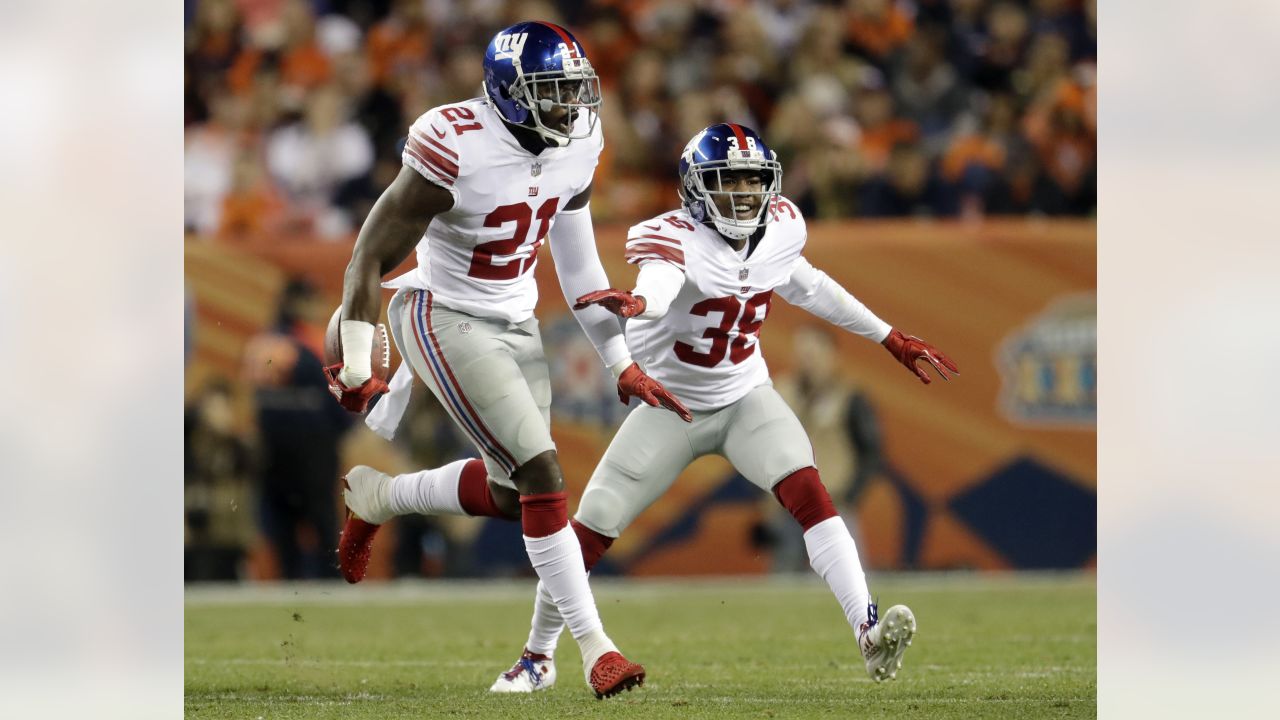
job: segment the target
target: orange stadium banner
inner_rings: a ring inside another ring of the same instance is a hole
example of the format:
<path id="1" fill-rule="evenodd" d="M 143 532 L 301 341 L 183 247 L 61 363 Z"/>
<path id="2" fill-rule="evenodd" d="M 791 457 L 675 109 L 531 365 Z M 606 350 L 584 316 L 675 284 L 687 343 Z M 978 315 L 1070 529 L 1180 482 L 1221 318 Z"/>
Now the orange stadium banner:
<path id="1" fill-rule="evenodd" d="M 924 386 L 872 343 L 843 332 L 834 333 L 841 383 L 861 391 L 875 410 L 883 437 L 884 465 L 858 497 L 854 515 L 863 559 L 870 568 L 996 569 L 1086 567 L 1096 562 L 1096 227 L 1092 221 L 1015 219 L 970 224 L 908 221 L 811 223 L 806 256 L 890 323 L 943 349 L 963 371 L 955 381 Z M 186 243 L 186 278 L 194 303 L 194 351 L 188 369 L 189 392 L 212 374 L 237 378 L 245 342 L 270 322 L 276 296 L 286 276 L 305 275 L 337 304 L 352 243 L 292 242 L 243 245 L 190 237 Z M 737 574 L 767 571 L 770 557 L 751 540 L 768 501 L 719 458 L 700 460 L 617 541 L 600 570 L 641 575 Z M 569 488 L 576 499 L 625 412 L 585 338 L 578 332 L 556 282 L 547 251 L 536 269 L 541 295 L 538 313 L 554 377 L 553 428 Z M 760 334 L 763 353 L 776 380 L 795 369 L 793 341 L 798 330 L 823 322 L 779 300 Z M 636 271 L 622 260 L 625 226 L 597 226 L 601 256 L 614 286 L 629 288 Z M 479 534 L 476 556 L 510 541 L 496 521 Z M 824 470 L 824 451 L 818 444 L 818 470 Z"/>

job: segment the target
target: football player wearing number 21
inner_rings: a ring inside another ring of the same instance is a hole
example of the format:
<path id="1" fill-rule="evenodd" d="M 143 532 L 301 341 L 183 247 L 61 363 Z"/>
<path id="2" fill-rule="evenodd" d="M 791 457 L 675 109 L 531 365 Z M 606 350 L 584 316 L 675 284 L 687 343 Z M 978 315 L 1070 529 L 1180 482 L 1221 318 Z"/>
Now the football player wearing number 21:
<path id="1" fill-rule="evenodd" d="M 642 405 L 629 413 L 588 483 L 575 518 L 589 571 L 632 520 L 664 493 L 687 465 L 704 454 L 725 456 L 746 479 L 775 496 L 802 526 L 812 568 L 826 581 L 851 627 L 872 680 L 894 679 L 916 630 L 916 620 L 908 607 L 897 604 L 877 618 L 854 542 L 820 480 L 812 447 L 798 419 L 773 388 L 757 339 L 775 295 L 853 333 L 878 342 L 927 385 L 931 377 L 915 363 L 924 361 L 946 379 L 958 369 L 947 357 L 924 341 L 895 330 L 801 255 L 806 238 L 805 220 L 780 193 L 782 169 L 773 152 L 751 128 L 728 123 L 710 126 L 688 141 L 679 163 L 681 207 L 630 228 L 625 259 L 641 267 L 633 291 L 599 290 L 580 296 L 574 308 L 603 307 L 626 319 L 627 343 L 649 372 L 694 411 L 692 424 Z M 531 632 L 520 664 L 498 679 L 505 691 L 545 690 L 554 674 L 553 652 L 564 625 L 546 585 L 539 584 Z"/>
<path id="2" fill-rule="evenodd" d="M 597 255 L 588 202 L 603 141 L 598 119 L 600 83 L 581 46 L 569 32 L 548 22 L 524 22 L 498 32 L 485 51 L 482 96 L 425 112 L 412 126 L 402 155 L 403 168 L 376 203 L 360 231 L 345 275 L 340 330 L 343 363 L 326 368 L 332 391 L 346 409 L 362 413 L 375 395 L 389 391 L 366 420 L 383 437 L 391 436 L 405 408 L 414 372 L 429 387 L 482 456 L 394 478 L 367 467 L 356 467 L 345 476 L 348 517 L 339 545 L 339 565 L 348 582 L 358 582 L 364 575 L 377 526 L 399 513 L 456 514 L 520 519 L 526 548 L 542 590 L 581 647 L 586 682 L 602 698 L 643 683 L 645 668 L 626 659 L 606 635 L 587 580 L 577 526 L 570 528 L 562 476 L 549 428 L 550 381 L 534 310 L 538 294 L 533 272 L 542 238 L 548 238 L 562 291 L 570 301 L 609 282 Z M 682 423 L 692 418 L 686 408 L 632 360 L 617 319 L 604 307 L 575 308 L 575 317 L 616 379 L 623 402 L 633 395 Z M 388 308 L 389 327 L 404 361 L 388 386 L 371 375 L 370 352 L 380 308 L 380 280 L 416 249 L 417 269 L 382 285 L 396 290 Z"/>

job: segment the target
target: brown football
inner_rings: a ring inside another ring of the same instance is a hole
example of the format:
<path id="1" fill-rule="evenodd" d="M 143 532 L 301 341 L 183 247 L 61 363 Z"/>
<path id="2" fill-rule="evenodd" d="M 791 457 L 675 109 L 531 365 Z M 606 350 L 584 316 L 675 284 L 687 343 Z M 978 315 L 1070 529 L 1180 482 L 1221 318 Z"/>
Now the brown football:
<path id="1" fill-rule="evenodd" d="M 374 339 L 371 355 L 371 367 L 373 376 L 386 382 L 390 375 L 390 349 L 385 324 L 378 323 L 375 328 Z M 342 308 L 340 305 L 332 315 L 326 330 L 324 342 L 324 361 L 326 366 L 343 363 L 340 329 Z"/>

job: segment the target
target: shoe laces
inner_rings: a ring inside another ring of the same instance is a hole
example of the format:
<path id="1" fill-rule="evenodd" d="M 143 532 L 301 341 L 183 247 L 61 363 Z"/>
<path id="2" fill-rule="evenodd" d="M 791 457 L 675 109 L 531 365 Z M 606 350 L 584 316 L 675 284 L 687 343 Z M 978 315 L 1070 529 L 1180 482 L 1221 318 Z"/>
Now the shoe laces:
<path id="1" fill-rule="evenodd" d="M 511 670 L 504 674 L 505 679 L 512 681 L 523 672 L 528 672 L 534 685 L 541 685 L 543 681 L 542 675 L 536 668 L 535 661 L 527 651 L 521 657 Z"/>
<path id="2" fill-rule="evenodd" d="M 878 606 L 876 602 L 869 601 L 867 607 L 867 621 L 861 624 L 858 632 L 859 644 L 865 654 L 875 647 L 869 644 L 867 636 L 870 630 L 878 624 Z"/>

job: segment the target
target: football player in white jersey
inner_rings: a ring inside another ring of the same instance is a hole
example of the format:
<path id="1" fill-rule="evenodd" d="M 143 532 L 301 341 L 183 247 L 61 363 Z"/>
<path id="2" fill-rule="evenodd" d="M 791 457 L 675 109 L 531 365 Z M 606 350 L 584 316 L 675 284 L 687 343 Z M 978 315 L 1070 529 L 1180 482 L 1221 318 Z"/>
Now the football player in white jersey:
<path id="1" fill-rule="evenodd" d="M 923 359 L 945 379 L 958 368 L 945 356 L 926 342 L 893 329 L 802 255 L 807 233 L 804 219 L 779 192 L 782 170 L 774 154 L 753 130 L 736 124 L 717 124 L 703 130 L 686 145 L 679 167 L 683 208 L 631 227 L 626 248 L 626 260 L 641 267 L 634 291 L 600 290 L 581 297 L 575 307 L 602 306 L 626 319 L 627 344 L 651 374 L 693 409 L 692 424 L 642 406 L 629 413 L 591 478 L 574 518 L 589 571 L 630 522 L 667 490 L 686 466 L 704 454 L 724 455 L 749 481 L 772 493 L 802 526 L 812 568 L 828 583 L 854 633 L 870 677 L 876 681 L 894 678 L 917 627 L 910 609 L 898 604 L 878 618 L 853 540 L 819 478 L 812 447 L 798 419 L 773 388 L 759 345 L 759 333 L 775 295 L 847 330 L 880 343 L 927 385 L 931 377 L 915 363 Z M 494 689 L 524 692 L 545 689 L 554 675 L 553 653 L 564 623 L 540 584 L 530 635 L 519 665 L 499 677 Z"/>
<path id="2" fill-rule="evenodd" d="M 389 387 L 371 375 L 370 354 L 380 301 L 379 280 L 416 248 L 417 269 L 384 285 L 397 290 L 387 310 L 392 333 L 405 362 L 367 422 L 389 438 L 403 412 L 414 373 L 427 384 L 483 457 L 394 478 L 362 465 L 347 473 L 344 494 L 349 512 L 339 547 L 339 566 L 348 582 L 364 577 L 373 538 L 380 524 L 399 512 L 464 514 L 520 519 L 529 559 L 581 647 L 586 681 L 601 698 L 643 683 L 644 668 L 625 659 L 605 633 L 586 578 L 579 541 L 568 521 L 563 481 L 549 427 L 550 382 L 534 310 L 538 294 L 533 272 L 543 239 L 548 237 L 562 290 L 569 299 L 609 283 L 597 255 L 588 204 L 594 171 L 603 143 L 597 116 L 600 94 L 598 79 L 578 42 L 565 29 L 545 22 L 524 22 L 498 32 L 485 53 L 483 96 L 426 111 L 411 127 L 399 175 L 378 200 L 360 232 L 345 275 L 341 324 L 342 363 L 326 369 L 334 396 L 349 410 L 363 413 L 372 397 Z M 622 401 L 633 395 L 688 419 L 689 411 L 631 360 L 617 319 L 603 308 L 576 309 L 576 318 L 617 380 Z"/>

